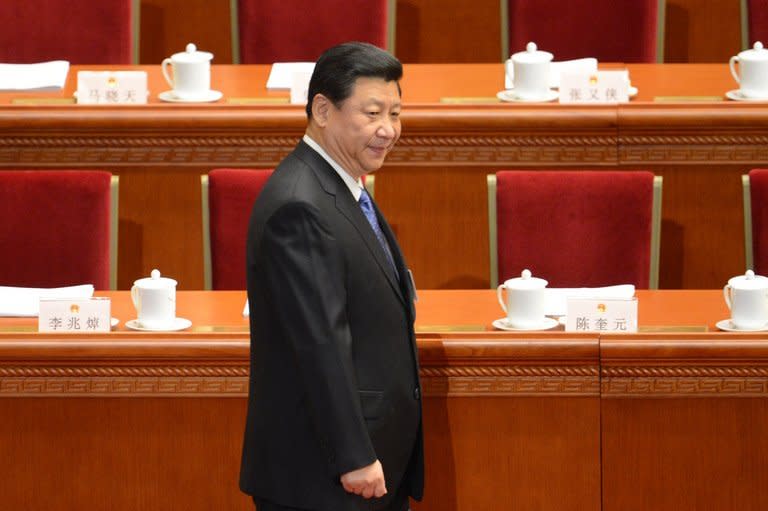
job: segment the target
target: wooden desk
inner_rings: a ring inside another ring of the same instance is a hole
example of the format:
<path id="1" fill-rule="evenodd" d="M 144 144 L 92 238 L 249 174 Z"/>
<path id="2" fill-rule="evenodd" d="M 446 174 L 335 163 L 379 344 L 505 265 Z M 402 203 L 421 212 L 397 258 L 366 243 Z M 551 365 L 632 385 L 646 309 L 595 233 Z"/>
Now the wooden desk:
<path id="1" fill-rule="evenodd" d="M 767 507 L 768 443 L 764 434 L 768 415 L 768 340 L 764 334 L 734 334 L 714 331 L 714 323 L 728 315 L 720 291 L 639 291 L 641 334 L 617 336 L 566 333 L 562 331 L 515 333 L 492 331 L 490 323 L 501 315 L 493 291 L 421 291 L 417 312 L 426 441 L 427 484 L 425 501 L 413 508 L 422 511 L 497 511 L 501 509 L 578 510 L 759 510 Z M 0 502 L 3 509 L 30 510 L 55 506 L 57 510 L 252 509 L 249 500 L 238 492 L 237 481 L 247 390 L 248 352 L 247 322 L 240 315 L 245 296 L 242 292 L 179 292 L 177 313 L 194 321 L 191 330 L 173 333 L 130 332 L 123 325 L 134 313 L 126 292 L 105 294 L 113 298 L 113 315 L 122 321 L 113 333 L 84 335 L 37 334 L 32 319 L 0 319 Z"/>
<path id="2" fill-rule="evenodd" d="M 376 198 L 393 225 L 421 288 L 480 288 L 488 286 L 488 242 L 485 174 L 501 169 L 590 168 L 648 169 L 664 176 L 660 285 L 664 288 L 717 288 L 733 275 L 745 271 L 740 175 L 753 167 L 768 166 L 768 110 L 763 105 L 721 101 L 725 92 L 736 87 L 725 64 L 628 65 L 633 85 L 639 87 L 639 96 L 626 105 L 590 107 L 488 103 L 503 86 L 502 64 L 414 65 L 405 66 L 403 136 L 377 178 Z M 213 66 L 212 87 L 224 91 L 226 99 L 211 105 L 159 104 L 156 94 L 168 88 L 155 65 L 148 67 L 152 104 L 139 107 L 92 107 L 44 103 L 73 97 L 76 67 L 65 89 L 59 94 L 0 94 L 0 168 L 103 168 L 121 175 L 118 286 L 123 289 L 155 267 L 179 280 L 181 290 L 202 288 L 202 244 L 199 175 L 217 167 L 273 167 L 290 151 L 303 132 L 306 123 L 302 108 L 277 103 L 287 99 L 287 93 L 265 91 L 268 66 Z"/>

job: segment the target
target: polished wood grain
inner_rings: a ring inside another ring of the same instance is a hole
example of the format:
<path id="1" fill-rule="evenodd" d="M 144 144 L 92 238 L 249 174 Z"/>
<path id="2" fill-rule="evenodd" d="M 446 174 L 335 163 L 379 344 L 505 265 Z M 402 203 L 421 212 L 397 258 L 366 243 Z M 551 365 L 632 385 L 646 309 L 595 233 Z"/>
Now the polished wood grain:
<path id="1" fill-rule="evenodd" d="M 114 333 L 85 335 L 39 334 L 33 332 L 35 318 L 0 319 L 0 412 L 5 419 L 0 426 L 0 453 L 5 460 L 0 477 L 12 483 L 1 501 L 11 509 L 36 509 L 55 495 L 58 509 L 209 509 L 213 506 L 247 510 L 252 504 L 236 490 L 240 443 L 244 421 L 248 354 L 247 321 L 241 316 L 244 292 L 181 292 L 177 294 L 177 315 L 194 320 L 190 331 L 169 333 L 132 332 L 125 328 L 125 319 L 135 315 L 126 292 L 101 293 L 112 298 L 114 316 L 123 319 Z M 466 509 L 493 510 L 501 503 L 556 509 L 590 509 L 599 504 L 599 386 L 597 337 L 591 334 L 532 333 L 513 336 L 492 330 L 490 322 L 500 314 L 494 293 L 477 290 L 466 293 L 421 291 L 418 306 L 426 450 L 430 465 L 427 497 L 418 510 Z M 492 494 L 484 490 L 490 483 L 498 488 Z"/>
<path id="2" fill-rule="evenodd" d="M 213 53 L 215 64 L 233 64 L 231 35 L 230 0 L 140 0 L 140 28 L 139 39 L 141 64 L 160 64 L 164 58 L 183 51 L 188 43 L 192 42 L 201 50 Z"/>

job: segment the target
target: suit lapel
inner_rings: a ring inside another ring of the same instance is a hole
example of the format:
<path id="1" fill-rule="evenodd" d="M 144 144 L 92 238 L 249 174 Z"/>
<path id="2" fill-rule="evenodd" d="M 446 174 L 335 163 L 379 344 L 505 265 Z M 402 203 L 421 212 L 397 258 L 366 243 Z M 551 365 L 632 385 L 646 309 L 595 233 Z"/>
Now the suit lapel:
<path id="1" fill-rule="evenodd" d="M 326 160 L 315 151 L 302 141 L 297 148 L 297 155 L 306 162 L 315 173 L 326 192 L 335 196 L 335 203 L 338 210 L 356 229 L 395 293 L 403 303 L 407 304 L 398 280 L 394 273 L 392 266 L 386 256 L 383 249 L 358 203 L 354 199 L 346 185 Z M 401 280 L 405 277 L 401 268 L 403 264 L 402 256 L 392 234 L 391 230 L 374 204 L 380 225 L 386 236 Z"/>

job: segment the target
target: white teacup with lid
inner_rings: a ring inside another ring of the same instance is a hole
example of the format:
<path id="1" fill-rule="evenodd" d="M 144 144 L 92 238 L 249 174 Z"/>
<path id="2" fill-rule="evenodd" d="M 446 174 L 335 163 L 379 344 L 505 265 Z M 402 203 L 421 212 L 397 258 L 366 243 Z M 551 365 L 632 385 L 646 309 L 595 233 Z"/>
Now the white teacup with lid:
<path id="1" fill-rule="evenodd" d="M 754 43 L 753 48 L 741 52 L 736 56 L 731 57 L 729 63 L 730 69 L 734 78 L 740 85 L 739 93 L 746 98 L 768 98 L 768 50 L 764 48 L 762 43 L 759 41 Z M 739 71 L 737 74 L 735 64 L 738 63 Z"/>
<path id="2" fill-rule="evenodd" d="M 210 93 L 210 68 L 213 54 L 209 52 L 197 51 L 195 44 L 189 43 L 186 47 L 186 51 L 174 54 L 169 58 L 164 59 L 161 66 L 164 78 L 172 89 L 173 94 L 177 99 L 194 101 L 204 98 Z M 172 74 L 167 73 L 169 65 L 172 69 Z"/>
<path id="3" fill-rule="evenodd" d="M 165 329 L 172 325 L 176 317 L 176 291 L 177 281 L 166 277 L 162 277 L 159 270 L 153 269 L 150 277 L 136 280 L 131 289 L 131 297 L 137 312 L 137 321 L 139 326 L 146 329 Z"/>
<path id="4" fill-rule="evenodd" d="M 756 330 L 768 327 L 768 278 L 756 275 L 749 269 L 744 275 L 731 278 L 723 289 L 724 297 L 726 303 L 731 312 L 731 322 L 736 329 Z"/>
<path id="5" fill-rule="evenodd" d="M 520 277 L 507 280 L 497 288 L 497 297 L 501 307 L 507 315 L 507 323 L 510 327 L 520 329 L 534 329 L 542 327 L 545 320 L 545 289 L 548 283 L 545 279 L 533 277 L 529 269 L 524 269 Z M 507 296 L 505 301 L 503 297 L 504 288 Z"/>
<path id="6" fill-rule="evenodd" d="M 548 52 L 538 50 L 535 42 L 529 42 L 526 46 L 526 50 L 512 55 L 511 62 L 514 79 L 514 87 L 513 92 L 514 96 L 522 100 L 529 100 L 533 101 L 545 99 L 550 91 L 549 83 L 550 75 L 550 64 L 553 59 L 553 54 Z M 506 66 L 510 65 L 509 59 Z"/>

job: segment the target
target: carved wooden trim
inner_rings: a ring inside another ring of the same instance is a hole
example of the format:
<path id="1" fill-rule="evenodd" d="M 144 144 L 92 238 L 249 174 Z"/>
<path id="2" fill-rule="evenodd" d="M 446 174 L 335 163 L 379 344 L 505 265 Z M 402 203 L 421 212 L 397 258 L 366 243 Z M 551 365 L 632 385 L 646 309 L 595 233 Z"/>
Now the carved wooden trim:
<path id="1" fill-rule="evenodd" d="M 16 136 L 0 137 L 0 164 L 49 165 L 59 166 L 76 163 L 80 166 L 116 167 L 149 163 L 153 165 L 206 165 L 210 166 L 233 165 L 277 165 L 292 149 L 301 135 L 297 133 L 296 137 L 286 136 L 138 136 L 130 137 L 98 136 L 54 137 Z M 387 159 L 387 165 L 414 164 L 434 164 L 475 165 L 529 163 L 570 163 L 617 164 L 617 142 L 614 136 L 458 136 L 404 136 Z"/>
<path id="2" fill-rule="evenodd" d="M 25 137 L 12 136 L 8 137 L 0 137 L 0 147 L 30 147 L 34 148 L 47 147 L 66 147 L 71 148 L 100 147 L 186 147 L 190 148 L 202 146 L 209 147 L 292 147 L 298 143 L 300 135 L 294 136 L 254 136 L 250 137 L 236 136 L 222 136 L 218 137 L 204 136 L 181 136 L 165 137 L 161 135 L 154 136 L 132 137 L 86 136 L 70 137 L 66 136 L 58 137 L 39 137 L 35 136 Z"/>
<path id="3" fill-rule="evenodd" d="M 671 398 L 692 397 L 768 397 L 768 378 L 748 378 L 744 377 L 730 378 L 703 377 L 693 378 L 677 378 L 671 377 L 639 378 L 607 378 L 602 380 L 601 387 L 601 394 L 608 398 L 631 397 L 667 397 Z"/>
<path id="4" fill-rule="evenodd" d="M 83 397 L 120 396 L 130 397 L 150 395 L 160 397 L 241 397 L 247 395 L 248 377 L 248 365 L 154 366 L 29 366 L 0 366 L 0 397 L 26 397 L 79 396 Z M 502 367 L 465 366 L 461 367 L 428 367 L 421 370 L 424 396 L 501 395 L 599 395 L 598 367 L 594 366 L 508 366 Z"/>
<path id="5" fill-rule="evenodd" d="M 249 373 L 248 366 L 166 366 L 162 367 L 114 366 L 102 366 L 92 367 L 86 366 L 70 367 L 10 366 L 0 367 L 0 377 L 150 377 L 247 377 Z"/>
<path id="6" fill-rule="evenodd" d="M 175 136 L 169 137 L 160 135 L 115 137 L 103 136 L 49 137 L 27 136 L 29 137 L 13 136 L 0 137 L 0 147 L 71 147 L 75 148 L 86 147 L 180 147 L 213 146 L 227 147 L 234 146 L 279 147 L 292 147 L 297 143 L 301 136 L 298 132 L 296 136 Z M 511 135 L 497 136 L 470 136 L 466 135 L 448 136 L 411 136 L 403 135 L 396 146 L 441 147 L 507 146 L 526 147 L 548 147 L 615 146 L 618 140 L 613 136 L 515 136 Z"/>
<path id="7" fill-rule="evenodd" d="M 159 397 L 243 397 L 247 395 L 248 385 L 248 365 L 236 366 L 85 366 L 8 366 L 0 367 L 0 397 L 35 397 L 75 396 L 88 397 L 115 396 L 133 397 L 149 395 Z"/>
<path id="8" fill-rule="evenodd" d="M 396 147 L 409 146 L 419 146 L 452 147 L 456 146 L 469 147 L 477 146 L 526 147 L 574 147 L 589 146 L 596 147 L 615 146 L 618 139 L 614 136 L 518 136 L 511 135 L 495 136 L 471 136 L 467 135 L 449 136 L 410 136 L 404 135 L 398 142 Z"/>
<path id="9" fill-rule="evenodd" d="M 603 377 L 622 377 L 626 378 L 639 377 L 719 377 L 723 378 L 734 377 L 763 377 L 768 378 L 768 366 L 679 366 L 647 367 L 635 366 L 603 367 L 601 372 Z"/>
<path id="10" fill-rule="evenodd" d="M 573 395 L 586 396 L 599 396 L 600 387 L 597 366 L 502 366 L 498 367 L 480 366 L 465 366 L 461 367 L 421 367 L 421 378 L 423 394 L 427 397 L 468 396 L 476 395 L 499 396 Z"/>
<path id="11" fill-rule="evenodd" d="M 420 368 L 421 377 L 505 377 L 509 376 L 542 377 L 561 377 L 584 376 L 597 377 L 599 373 L 597 365 L 577 366 L 566 365 L 558 366 L 544 366 L 511 365 L 507 366 L 450 366 L 446 367 L 424 366 Z"/>
<path id="12" fill-rule="evenodd" d="M 601 392 L 598 377 L 466 377 L 434 378 L 422 378 L 422 386 L 424 397 L 447 397 L 470 396 L 544 396 L 599 396 Z"/>
<path id="13" fill-rule="evenodd" d="M 768 135 L 729 135 L 716 134 L 712 135 L 621 135 L 618 142 L 622 145 L 680 145 L 713 146 L 750 145 L 768 145 Z"/>
<path id="14" fill-rule="evenodd" d="M 612 398 L 621 397 L 708 397 L 717 397 L 732 396 L 743 397 L 768 396 L 768 366 L 745 366 L 741 367 L 705 366 L 649 367 L 638 367 L 606 367 L 602 368 L 601 393 L 606 397 Z"/>
<path id="15" fill-rule="evenodd" d="M 120 396 L 129 397 L 151 396 L 156 397 L 246 397 L 248 389 L 248 377 L 242 377 L 60 377 L 10 377 L 0 379 L 0 397 L 54 397 L 58 396 L 77 397 L 100 397 L 105 396 L 116 397 Z"/>
<path id="16" fill-rule="evenodd" d="M 744 162 L 761 162 L 768 161 L 768 136 L 762 135 L 661 135 L 655 136 L 632 135 L 619 137 L 619 160 L 623 162 L 647 162 L 667 164 L 672 163 Z"/>

